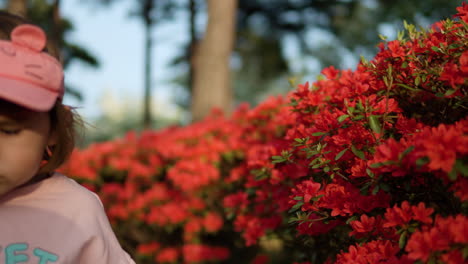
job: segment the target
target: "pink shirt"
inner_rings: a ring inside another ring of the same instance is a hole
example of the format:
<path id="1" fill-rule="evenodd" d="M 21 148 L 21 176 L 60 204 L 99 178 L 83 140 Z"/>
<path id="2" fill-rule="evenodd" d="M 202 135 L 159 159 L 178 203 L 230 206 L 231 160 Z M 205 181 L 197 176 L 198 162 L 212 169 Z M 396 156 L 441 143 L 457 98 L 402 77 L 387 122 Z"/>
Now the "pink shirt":
<path id="1" fill-rule="evenodd" d="M 34 184 L 15 190 L 0 198 L 0 263 L 11 264 L 19 263 L 36 264 L 81 264 L 134 264 L 134 262 L 121 247 L 114 234 L 105 213 L 101 202 L 97 196 L 66 176 L 56 173 L 51 177 Z"/>

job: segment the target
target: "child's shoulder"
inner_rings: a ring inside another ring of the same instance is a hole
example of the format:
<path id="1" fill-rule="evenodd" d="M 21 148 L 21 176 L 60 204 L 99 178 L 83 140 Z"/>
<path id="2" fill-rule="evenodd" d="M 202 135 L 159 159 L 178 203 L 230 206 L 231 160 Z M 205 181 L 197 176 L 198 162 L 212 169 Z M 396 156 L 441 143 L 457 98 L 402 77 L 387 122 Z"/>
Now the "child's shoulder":
<path id="1" fill-rule="evenodd" d="M 49 193 L 54 193 L 64 199 L 67 203 L 71 204 L 75 207 L 84 207 L 90 209 L 96 206 L 102 209 L 102 203 L 97 195 L 76 182 L 76 181 L 64 175 L 59 173 L 55 173 L 49 180 L 50 182 L 47 187 Z"/>
<path id="2" fill-rule="evenodd" d="M 44 197 L 42 198 L 48 200 L 47 206 L 58 214 L 60 214 L 68 218 L 72 218 L 77 224 L 86 226 L 88 230 L 93 232 L 99 230 L 107 220 L 103 204 L 97 195 L 76 182 L 76 181 L 60 173 L 55 173 L 48 181 Z"/>

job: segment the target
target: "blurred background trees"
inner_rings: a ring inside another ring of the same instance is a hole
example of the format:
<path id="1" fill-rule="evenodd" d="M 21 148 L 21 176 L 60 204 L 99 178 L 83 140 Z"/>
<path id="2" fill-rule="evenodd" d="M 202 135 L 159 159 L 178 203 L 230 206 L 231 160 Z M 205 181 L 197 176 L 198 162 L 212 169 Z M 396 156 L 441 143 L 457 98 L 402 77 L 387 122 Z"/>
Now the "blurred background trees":
<path id="1" fill-rule="evenodd" d="M 290 88 L 286 80 L 291 77 L 298 82 L 315 79 L 320 69 L 330 65 L 345 68 L 355 65 L 361 55 L 369 59 L 375 54 L 379 35 L 387 35 L 391 39 L 397 37 L 392 34 L 403 28 L 402 20 L 425 27 L 434 22 L 450 15 L 462 0 L 431 0 L 421 1 L 387 0 L 229 0 L 220 4 L 215 1 L 205 0 L 132 0 L 133 7 L 128 12 L 130 18 L 141 20 L 145 35 L 142 47 L 145 51 L 144 71 L 142 77 L 144 81 L 141 116 L 133 118 L 130 127 L 127 121 L 125 127 L 137 129 L 160 127 L 163 123 L 151 115 L 151 91 L 156 87 L 151 81 L 159 70 L 152 67 L 152 49 L 155 43 L 163 43 L 165 39 L 153 39 L 151 32 L 167 23 L 179 23 L 187 26 L 186 31 L 173 33 L 187 35 L 187 43 L 180 47 L 173 47 L 180 52 L 173 60 L 173 66 L 180 75 L 172 81 L 185 91 L 177 103 L 191 113 L 194 120 L 202 119 L 211 107 L 217 106 L 227 111 L 242 101 L 255 104 L 266 96 L 285 92 Z M 74 27 L 66 17 L 60 16 L 60 0 L 0 0 L 2 7 L 26 16 L 46 29 L 60 48 L 65 68 L 72 61 L 81 61 L 92 67 L 98 67 L 97 59 L 87 50 L 69 41 L 67 36 Z M 103 13 L 112 5 L 122 4 L 123 0 L 80 1 L 85 8 L 101 7 Z M 81 96 L 79 88 L 67 87 L 75 96 Z M 223 17 L 224 24 L 217 20 L 218 15 Z M 105 139 L 113 136 L 102 136 L 98 139 Z M 107 131 L 123 131 L 116 128 Z M 236 21 L 231 27 L 230 21 Z"/>

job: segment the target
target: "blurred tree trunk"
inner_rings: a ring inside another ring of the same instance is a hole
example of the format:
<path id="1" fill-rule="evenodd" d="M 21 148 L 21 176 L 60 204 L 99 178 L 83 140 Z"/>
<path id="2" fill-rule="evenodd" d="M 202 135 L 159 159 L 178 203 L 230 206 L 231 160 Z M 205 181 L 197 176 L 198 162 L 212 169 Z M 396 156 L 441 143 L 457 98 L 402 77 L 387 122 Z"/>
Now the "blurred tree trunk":
<path id="1" fill-rule="evenodd" d="M 8 12 L 25 17 L 27 16 L 27 0 L 8 0 L 7 4 L 7 8 Z"/>
<path id="2" fill-rule="evenodd" d="M 207 0 L 208 14 L 208 22 L 204 37 L 199 44 L 196 49 L 194 61 L 193 91 L 191 108 L 193 121 L 200 120 L 208 114 L 213 107 L 218 107 L 228 113 L 232 107 L 232 96 L 230 65 L 230 57 L 233 49 L 235 33 L 235 23 L 238 0 Z"/>
<path id="3" fill-rule="evenodd" d="M 60 8 L 60 0 L 55 0 L 52 4 L 52 21 L 51 25 L 52 25 L 50 37 L 54 45 L 55 51 L 57 54 L 57 58 L 58 56 L 63 64 L 63 60 L 61 54 L 61 48 L 63 40 L 62 17 L 61 19 Z"/>
<path id="4" fill-rule="evenodd" d="M 196 36 L 196 17 L 197 13 L 196 6 L 196 0 L 189 0 L 189 26 L 190 40 L 188 54 L 188 61 L 190 65 L 189 72 L 188 80 L 189 90 L 190 94 L 193 94 L 193 80 L 194 70 L 193 70 L 195 65 L 194 64 L 193 57 L 194 59 L 194 53 L 197 41 Z"/>
<path id="5" fill-rule="evenodd" d="M 152 122 L 151 109 L 152 109 L 151 104 L 151 67 L 152 49 L 152 45 L 153 41 L 151 35 L 154 24 L 154 20 L 152 16 L 155 1 L 151 0 L 144 0 L 142 4 L 142 8 L 141 12 L 144 23 L 145 29 L 145 62 L 144 81 L 145 79 L 144 88 L 144 94 L 143 117 L 143 128 L 148 130 L 151 126 Z"/>

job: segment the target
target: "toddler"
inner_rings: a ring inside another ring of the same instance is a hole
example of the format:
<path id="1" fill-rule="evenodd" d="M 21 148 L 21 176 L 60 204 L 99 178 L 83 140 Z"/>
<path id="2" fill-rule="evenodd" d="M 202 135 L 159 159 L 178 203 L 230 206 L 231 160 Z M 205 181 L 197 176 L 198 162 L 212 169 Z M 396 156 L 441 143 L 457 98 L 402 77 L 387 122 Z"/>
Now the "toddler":
<path id="1" fill-rule="evenodd" d="M 51 54 L 50 48 L 44 53 L 47 44 L 46 35 L 39 27 L 25 23 L 22 19 L 5 12 L 0 12 L 0 263 L 11 264 L 19 263 L 50 264 L 56 263 L 65 264 L 123 264 L 134 263 L 128 255 L 121 247 L 114 234 L 98 197 L 72 180 L 54 171 L 64 162 L 74 148 L 75 124 L 78 120 L 72 110 L 61 103 L 64 93 L 63 72 L 61 65 Z"/>

